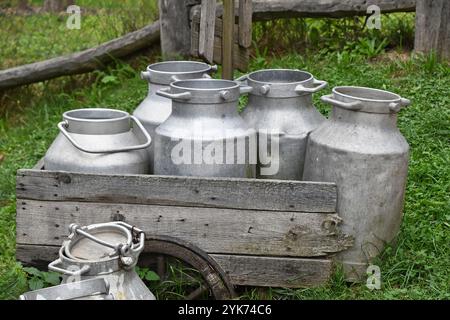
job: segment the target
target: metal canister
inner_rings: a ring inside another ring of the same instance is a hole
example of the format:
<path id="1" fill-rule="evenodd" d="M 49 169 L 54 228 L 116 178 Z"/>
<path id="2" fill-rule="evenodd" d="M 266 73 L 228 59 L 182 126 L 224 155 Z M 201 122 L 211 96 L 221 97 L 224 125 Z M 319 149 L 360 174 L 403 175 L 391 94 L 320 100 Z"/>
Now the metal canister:
<path id="1" fill-rule="evenodd" d="M 294 180 L 301 180 L 303 170 L 307 139 L 310 132 L 318 127 L 325 119 L 313 105 L 312 94 L 327 86 L 327 82 L 315 79 L 310 73 L 304 71 L 287 69 L 270 69 L 253 72 L 237 80 L 246 80 L 247 84 L 253 89 L 248 98 L 248 104 L 242 114 L 245 121 L 258 132 L 258 151 L 257 178 Z"/>
<path id="2" fill-rule="evenodd" d="M 60 132 L 46 153 L 44 160 L 44 167 L 48 170 L 57 170 L 88 173 L 119 174 L 144 174 L 149 172 L 150 164 L 150 157 L 147 150 L 151 142 L 151 138 L 138 120 L 126 112 L 112 109 L 93 108 L 68 111 L 63 114 L 63 121 L 58 124 Z"/>
<path id="3" fill-rule="evenodd" d="M 344 266 L 349 281 L 358 278 L 365 274 L 367 265 L 383 248 L 385 244 L 391 242 L 398 232 L 401 223 L 408 164 L 409 146 L 397 127 L 397 112 L 403 107 L 409 105 L 409 101 L 396 94 L 386 91 L 362 87 L 343 86 L 334 88 L 331 95 L 323 96 L 321 100 L 332 105 L 333 109 L 330 119 L 309 135 L 303 180 L 336 182 L 338 192 L 337 211 L 343 219 L 342 231 L 355 237 L 354 246 L 338 255 Z"/>
<path id="4" fill-rule="evenodd" d="M 49 264 L 49 270 L 63 273 L 63 285 L 87 280 L 102 279 L 106 284 L 108 295 L 115 300 L 154 300 L 155 298 L 134 270 L 138 258 L 144 247 L 145 236 L 142 230 L 122 222 L 108 222 L 81 227 L 75 224 L 69 226 L 70 235 L 63 244 L 59 252 L 59 258 Z M 87 285 L 94 285 L 88 281 Z"/>
<path id="5" fill-rule="evenodd" d="M 168 118 L 171 113 L 171 100 L 156 94 L 158 90 L 168 87 L 170 83 L 177 80 L 192 79 L 207 77 L 209 78 L 209 74 L 217 70 L 217 67 L 202 62 L 188 61 L 167 61 L 165 62 L 155 63 L 148 66 L 146 71 L 141 72 L 141 79 L 148 81 L 148 94 L 133 113 L 141 122 L 152 138 L 157 127 Z M 150 173 L 153 173 L 153 145 L 149 147 L 150 157 Z"/>
<path id="6" fill-rule="evenodd" d="M 252 160 L 256 155 L 256 135 L 254 130 L 249 127 L 239 115 L 237 110 L 240 94 L 250 92 L 251 88 L 247 86 L 242 86 L 236 81 L 209 79 L 196 79 L 172 82 L 169 88 L 159 90 L 157 94 L 172 100 L 172 115 L 155 130 L 155 146 L 154 169 L 155 174 L 168 175 L 196 176 L 235 177 L 254 177 L 256 159 Z"/>

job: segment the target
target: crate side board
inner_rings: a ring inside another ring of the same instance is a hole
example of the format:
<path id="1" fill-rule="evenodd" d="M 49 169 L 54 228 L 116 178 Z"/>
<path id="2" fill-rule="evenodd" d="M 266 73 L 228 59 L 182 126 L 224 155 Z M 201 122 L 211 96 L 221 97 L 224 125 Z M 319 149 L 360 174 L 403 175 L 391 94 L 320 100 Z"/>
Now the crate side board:
<path id="1" fill-rule="evenodd" d="M 229 276 L 232 283 L 236 285 L 265 286 L 290 288 L 309 287 L 318 286 L 327 282 L 333 271 L 333 261 L 326 259 L 277 258 L 258 257 L 235 255 L 212 254 L 212 256 Z M 33 266 L 46 271 L 48 263 L 56 259 L 58 255 L 59 246 L 31 245 L 18 244 L 16 256 L 18 260 L 27 266 Z"/>
<path id="2" fill-rule="evenodd" d="M 313 212 L 334 213 L 336 209 L 337 189 L 334 183 L 269 180 L 251 179 L 187 177 L 144 175 L 106 175 L 74 173 L 55 171 L 22 169 L 17 172 L 17 198 L 26 199 L 60 201 L 105 202 L 115 202 L 135 204 L 151 204 L 172 206 L 201 207 L 240 209 L 276 211 Z"/>
<path id="3" fill-rule="evenodd" d="M 40 201 L 17 198 L 16 239 L 17 244 L 48 245 L 60 245 L 68 233 L 68 226 L 72 223 L 86 225 L 108 221 L 120 220 L 138 226 L 148 234 L 155 234 L 176 237 L 194 244 L 209 253 L 245 254 L 254 255 L 308 257 L 316 257 L 342 251 L 352 246 L 353 238 L 339 232 L 340 218 L 335 214 L 297 212 L 226 209 L 216 208 L 202 208 L 111 203 Z"/>

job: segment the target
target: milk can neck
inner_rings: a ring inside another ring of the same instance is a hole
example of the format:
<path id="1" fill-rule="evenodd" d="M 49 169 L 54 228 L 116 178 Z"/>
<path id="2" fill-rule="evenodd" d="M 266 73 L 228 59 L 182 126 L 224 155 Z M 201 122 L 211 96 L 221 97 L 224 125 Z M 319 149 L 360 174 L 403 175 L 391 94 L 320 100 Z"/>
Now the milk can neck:
<path id="1" fill-rule="evenodd" d="M 353 111 L 334 106 L 332 110 L 332 113 L 330 117 L 330 121 L 344 122 L 355 125 L 362 125 L 366 126 L 383 128 L 388 129 L 397 129 L 397 113 L 373 113 L 358 111 Z"/>
<path id="2" fill-rule="evenodd" d="M 251 95 L 250 93 L 249 98 L 249 104 L 254 105 L 259 107 L 257 108 L 284 109 L 293 109 L 297 110 L 306 108 L 313 107 L 312 95 L 305 95 L 293 97 L 283 98 L 277 98 L 267 97 L 259 95 Z"/>
<path id="3" fill-rule="evenodd" d="M 128 113 L 123 111 L 110 109 L 92 108 L 94 109 L 81 109 L 69 111 L 63 114 L 63 118 L 66 123 L 66 129 L 70 132 L 80 134 L 114 134 L 126 132 L 130 130 L 130 118 Z"/>
<path id="4" fill-rule="evenodd" d="M 173 100 L 172 103 L 172 113 L 174 116 L 187 117 L 205 117 L 220 118 L 238 116 L 237 108 L 239 103 L 236 101 L 224 103 L 220 103 L 202 104 L 194 103 L 192 104 L 188 103 L 180 102 Z"/>

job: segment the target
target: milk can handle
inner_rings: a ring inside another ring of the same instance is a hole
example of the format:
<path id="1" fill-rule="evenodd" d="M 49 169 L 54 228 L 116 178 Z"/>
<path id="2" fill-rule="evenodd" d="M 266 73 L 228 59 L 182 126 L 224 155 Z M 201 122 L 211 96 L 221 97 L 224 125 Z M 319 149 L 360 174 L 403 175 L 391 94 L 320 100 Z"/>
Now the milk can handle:
<path id="1" fill-rule="evenodd" d="M 172 77 L 171 75 L 171 79 L 174 83 L 174 81 L 179 81 L 184 80 L 179 78 L 175 75 L 173 75 Z M 202 78 L 211 79 L 213 78 L 207 73 L 204 73 L 202 76 Z"/>
<path id="2" fill-rule="evenodd" d="M 127 239 L 127 244 L 123 245 L 117 245 L 106 242 L 83 230 L 81 227 L 76 224 L 70 224 L 69 229 L 70 233 L 77 233 L 99 244 L 113 249 L 118 252 L 121 260 L 125 267 L 130 267 L 134 266 L 137 262 L 138 257 L 144 246 L 145 237 L 145 233 L 140 229 L 123 222 L 117 221 L 119 222 L 101 223 L 95 226 L 112 226 L 121 230 L 128 234 Z M 139 243 L 133 245 L 133 232 L 136 232 L 139 236 Z M 131 230 L 131 234 L 129 234 L 125 231 Z"/>
<path id="3" fill-rule="evenodd" d="M 246 82 L 248 78 L 248 74 L 245 74 L 241 76 L 236 79 L 235 80 L 235 81 L 242 82 Z"/>
<path id="4" fill-rule="evenodd" d="M 49 264 L 48 267 L 49 270 L 61 273 L 66 275 L 73 276 L 79 276 L 89 271 L 90 270 L 90 266 L 89 265 L 85 265 L 80 269 L 76 271 L 73 271 L 61 268 L 56 265 L 60 265 L 62 262 L 60 258 L 57 259 Z"/>
<path id="5" fill-rule="evenodd" d="M 299 93 L 315 93 L 326 87 L 328 84 L 326 81 L 320 80 L 313 78 L 313 84 L 318 86 L 312 87 L 314 88 L 305 87 L 301 84 L 298 85 L 295 89 L 296 92 Z"/>
<path id="6" fill-rule="evenodd" d="M 139 120 L 133 116 L 130 117 L 138 127 L 145 137 L 146 141 L 144 144 L 137 145 L 118 148 L 104 149 L 100 149 L 94 150 L 88 149 L 82 146 L 75 141 L 66 130 L 67 122 L 65 121 L 58 123 L 58 127 L 62 134 L 78 149 L 84 152 L 89 153 L 109 153 L 122 152 L 143 149 L 149 147 L 151 143 L 151 138 Z"/>
<path id="7" fill-rule="evenodd" d="M 191 98 L 191 94 L 190 92 L 174 93 L 170 93 L 170 87 L 166 88 L 159 89 L 156 93 L 158 95 L 169 99 L 188 100 Z"/>
<path id="8" fill-rule="evenodd" d="M 334 99 L 332 94 L 328 95 L 326 95 L 321 97 L 321 100 L 326 103 L 327 103 L 340 107 L 351 110 L 357 111 L 361 109 L 362 107 L 361 102 L 359 101 L 349 102 L 345 102 L 339 101 Z"/>
<path id="9" fill-rule="evenodd" d="M 393 102 L 389 104 L 389 109 L 393 112 L 398 112 L 403 107 L 405 107 L 411 104 L 411 102 L 410 100 L 405 98 L 401 98 L 399 102 Z"/>

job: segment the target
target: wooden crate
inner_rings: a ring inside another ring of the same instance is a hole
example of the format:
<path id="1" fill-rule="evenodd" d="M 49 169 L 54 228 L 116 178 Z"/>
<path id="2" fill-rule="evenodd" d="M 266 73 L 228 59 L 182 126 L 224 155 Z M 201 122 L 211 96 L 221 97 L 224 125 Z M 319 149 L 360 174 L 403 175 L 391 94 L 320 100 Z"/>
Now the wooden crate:
<path id="1" fill-rule="evenodd" d="M 195 244 L 210 254 L 229 275 L 232 282 L 237 285 L 290 287 L 303 287 L 320 285 L 328 280 L 333 270 L 332 255 L 351 246 L 353 242 L 352 237 L 339 232 L 340 217 L 335 213 L 336 203 L 336 185 L 331 183 L 224 178 L 211 178 L 141 175 L 105 175 L 47 171 L 39 164 L 33 169 L 25 169 L 17 171 L 17 259 L 25 264 L 43 267 L 56 258 L 58 249 L 67 235 L 70 222 L 85 225 L 102 222 L 122 220 L 142 228 L 146 233 L 173 236 Z"/>

